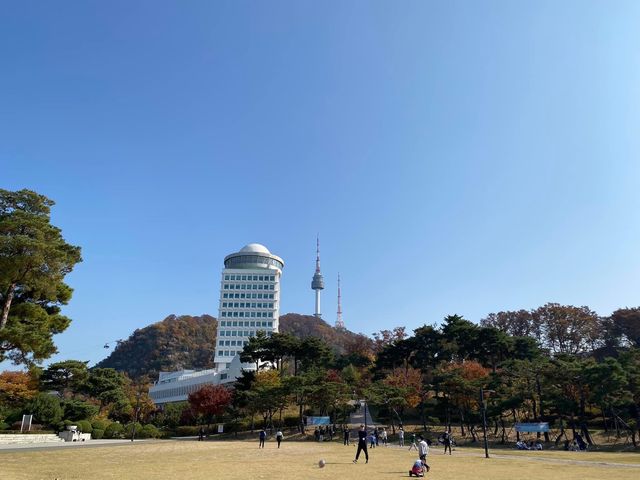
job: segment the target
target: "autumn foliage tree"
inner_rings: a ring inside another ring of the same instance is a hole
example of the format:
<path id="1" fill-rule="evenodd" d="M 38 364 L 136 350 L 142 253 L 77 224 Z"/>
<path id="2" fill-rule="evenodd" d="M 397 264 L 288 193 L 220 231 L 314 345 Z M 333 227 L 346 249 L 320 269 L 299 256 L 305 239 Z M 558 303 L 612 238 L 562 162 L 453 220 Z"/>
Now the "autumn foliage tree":
<path id="1" fill-rule="evenodd" d="M 233 396 L 231 390 L 221 385 L 206 385 L 188 395 L 188 402 L 191 410 L 195 415 L 199 416 L 203 423 L 209 425 L 214 421 L 216 416 L 223 414 L 227 406 L 230 405 Z"/>

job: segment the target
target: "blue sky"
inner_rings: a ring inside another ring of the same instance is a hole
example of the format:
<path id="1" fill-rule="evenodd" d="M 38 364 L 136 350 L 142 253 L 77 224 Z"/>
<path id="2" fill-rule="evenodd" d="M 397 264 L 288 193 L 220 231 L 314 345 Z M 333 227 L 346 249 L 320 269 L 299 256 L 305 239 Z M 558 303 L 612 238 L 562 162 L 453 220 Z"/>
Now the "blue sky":
<path id="1" fill-rule="evenodd" d="M 456 312 L 476 322 L 492 311 L 536 307 L 550 301 L 588 306 L 605 316 L 618 307 L 639 305 L 640 237 L 640 2 L 574 1 L 443 1 L 361 2 L 130 1 L 0 2 L 0 187 L 33 189 L 57 201 L 52 217 L 69 242 L 82 246 L 84 260 L 67 279 L 76 294 L 65 310 L 74 323 L 56 339 L 61 353 L 53 359 L 78 358 L 95 362 L 107 354 L 102 345 L 172 314 L 216 314 L 223 257 L 250 242 L 262 243 L 286 261 L 282 289 L 282 312 L 312 313 L 315 236 L 320 232 L 324 278 L 323 309 L 327 321 L 335 321 L 337 273 L 343 277 L 343 311 L 347 328 L 367 334 L 402 324 L 412 329 Z"/>

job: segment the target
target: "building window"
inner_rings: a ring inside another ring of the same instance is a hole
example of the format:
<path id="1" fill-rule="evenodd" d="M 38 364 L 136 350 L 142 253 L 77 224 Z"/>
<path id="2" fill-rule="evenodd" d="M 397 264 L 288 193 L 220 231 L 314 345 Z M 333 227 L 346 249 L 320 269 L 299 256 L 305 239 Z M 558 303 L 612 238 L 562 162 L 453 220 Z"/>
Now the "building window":
<path id="1" fill-rule="evenodd" d="M 229 280 L 229 275 L 225 275 L 224 278 L 224 280 Z"/>

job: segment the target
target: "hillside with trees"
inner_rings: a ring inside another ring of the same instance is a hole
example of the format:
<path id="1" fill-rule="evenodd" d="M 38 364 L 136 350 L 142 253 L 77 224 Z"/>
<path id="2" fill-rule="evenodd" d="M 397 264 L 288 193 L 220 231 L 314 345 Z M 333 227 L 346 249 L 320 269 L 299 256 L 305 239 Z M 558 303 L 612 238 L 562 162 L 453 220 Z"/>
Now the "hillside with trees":
<path id="1" fill-rule="evenodd" d="M 125 372 L 131 378 L 138 378 L 146 374 L 153 379 L 161 371 L 168 371 L 186 369 L 202 369 L 213 368 L 213 363 L 217 325 L 216 318 L 205 314 L 200 316 L 180 315 L 182 316 L 171 315 L 161 321 L 140 329 L 135 330 L 127 340 L 119 342 L 114 350 L 108 357 L 97 364 L 98 368 L 112 368 L 118 371 Z"/>
<path id="2" fill-rule="evenodd" d="M 213 368 L 213 363 L 217 325 L 217 318 L 204 314 L 200 316 L 171 315 L 161 321 L 137 330 L 126 340 L 119 342 L 115 349 L 108 357 L 97 364 L 98 368 L 111 368 L 126 373 L 131 378 L 137 378 L 146 375 L 153 379 L 161 371 L 171 371 L 185 369 L 204 369 Z M 363 335 L 357 334 L 344 329 L 335 329 L 324 321 L 313 316 L 291 313 L 280 316 L 280 332 L 290 334 L 298 338 L 319 337 L 331 346 L 338 356 L 372 348 L 372 341 Z"/>

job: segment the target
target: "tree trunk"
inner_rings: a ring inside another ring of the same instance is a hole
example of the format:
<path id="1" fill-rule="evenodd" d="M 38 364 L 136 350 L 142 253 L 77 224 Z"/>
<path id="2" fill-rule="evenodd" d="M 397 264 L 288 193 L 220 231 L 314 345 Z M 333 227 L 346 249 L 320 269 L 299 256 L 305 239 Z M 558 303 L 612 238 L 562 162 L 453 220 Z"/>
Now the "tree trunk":
<path id="1" fill-rule="evenodd" d="M 16 283 L 12 283 L 7 290 L 5 294 L 5 300 L 3 305 L 2 312 L 0 319 L 0 330 L 4 329 L 6 325 L 12 301 L 14 297 L 16 287 Z"/>
<path id="2" fill-rule="evenodd" d="M 299 417 L 300 433 L 304 434 L 305 432 L 304 428 L 303 415 L 303 406 L 302 402 L 300 402 L 299 407 Z"/>
<path id="3" fill-rule="evenodd" d="M 461 409 L 459 409 L 460 421 L 461 436 L 464 437 L 465 437 L 464 417 L 463 410 Z"/>
<path id="4" fill-rule="evenodd" d="M 514 424 L 514 429 L 517 422 L 516 412 L 515 409 L 512 409 L 512 413 Z M 516 440 L 519 441 L 520 441 L 520 433 L 516 428 Z"/>
<path id="5" fill-rule="evenodd" d="M 506 442 L 506 430 L 504 418 L 501 415 L 500 419 L 501 431 L 501 444 L 505 444 Z"/>

